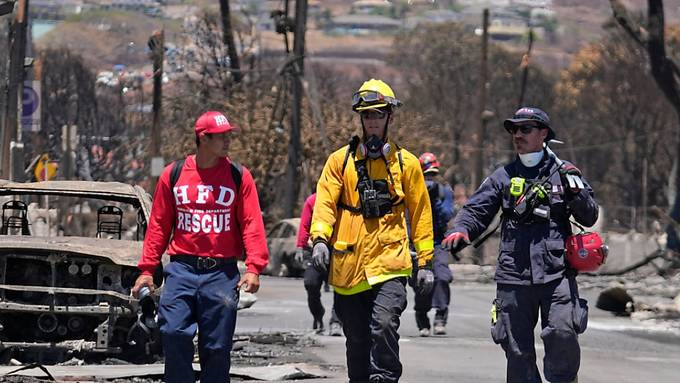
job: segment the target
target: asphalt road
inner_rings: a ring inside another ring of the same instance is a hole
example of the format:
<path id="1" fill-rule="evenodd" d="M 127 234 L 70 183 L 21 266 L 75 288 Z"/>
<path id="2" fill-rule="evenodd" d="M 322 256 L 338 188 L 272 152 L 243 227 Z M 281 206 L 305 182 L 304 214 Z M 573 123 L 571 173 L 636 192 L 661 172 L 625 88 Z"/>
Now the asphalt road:
<path id="1" fill-rule="evenodd" d="M 502 350 L 491 341 L 489 334 L 489 308 L 495 292 L 495 284 L 462 283 L 454 281 L 447 336 L 420 338 L 415 324 L 413 308 L 413 293 L 409 289 L 409 304 L 402 318 L 400 348 L 404 369 L 402 382 L 446 382 L 471 383 L 500 382 L 505 380 L 505 359 Z M 591 302 L 589 329 L 581 336 L 582 360 L 579 381 L 583 383 L 631 383 L 635 382 L 674 383 L 680 380 L 680 335 L 657 324 L 634 322 L 627 318 L 613 316 L 594 307 L 598 291 L 589 290 L 581 294 Z M 236 332 L 271 331 L 311 331 L 312 318 L 307 309 L 305 292 L 302 280 L 267 277 L 263 277 L 257 303 L 249 309 L 239 312 Z M 335 370 L 329 378 L 309 380 L 305 382 L 345 382 L 344 337 L 315 336 L 322 347 L 309 348 L 325 367 Z M 543 349 L 537 330 L 536 334 L 539 369 L 542 370 Z M 332 302 L 332 293 L 323 293 L 323 299 L 328 311 Z"/>

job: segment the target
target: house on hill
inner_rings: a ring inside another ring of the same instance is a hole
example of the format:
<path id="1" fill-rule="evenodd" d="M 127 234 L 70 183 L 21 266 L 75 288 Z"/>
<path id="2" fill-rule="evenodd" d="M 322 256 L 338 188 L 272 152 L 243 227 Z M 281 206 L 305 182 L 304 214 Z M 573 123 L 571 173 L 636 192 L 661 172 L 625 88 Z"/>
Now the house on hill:
<path id="1" fill-rule="evenodd" d="M 346 34 L 361 35 L 375 33 L 387 33 L 394 32 L 402 27 L 402 22 L 388 17 L 377 15 L 343 15 L 332 17 L 326 29 L 328 33 L 337 34 Z"/>
<path id="2" fill-rule="evenodd" d="M 368 15 L 387 15 L 392 13 L 394 5 L 390 2 L 382 0 L 357 0 L 352 3 L 350 11 L 351 14 Z"/>

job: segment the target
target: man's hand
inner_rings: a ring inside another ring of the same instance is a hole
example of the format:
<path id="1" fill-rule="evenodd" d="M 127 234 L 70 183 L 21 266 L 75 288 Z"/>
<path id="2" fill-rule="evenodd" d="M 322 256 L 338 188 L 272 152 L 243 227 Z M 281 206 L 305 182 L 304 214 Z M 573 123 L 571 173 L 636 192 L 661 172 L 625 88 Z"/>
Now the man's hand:
<path id="1" fill-rule="evenodd" d="M 425 295 L 429 294 L 432 291 L 434 283 L 434 275 L 431 269 L 422 268 L 418 270 L 416 278 L 416 286 L 420 294 Z"/>
<path id="2" fill-rule="evenodd" d="M 316 269 L 321 272 L 327 273 L 330 262 L 330 252 L 327 243 L 324 241 L 317 241 L 314 245 L 312 252 L 312 263 L 315 268 Z"/>
<path id="3" fill-rule="evenodd" d="M 304 256 L 304 252 L 302 247 L 297 247 L 296 250 L 294 258 L 295 262 L 301 265 L 303 264 Z"/>
<path id="4" fill-rule="evenodd" d="M 457 253 L 469 245 L 470 245 L 470 241 L 467 235 L 463 233 L 459 232 L 453 232 L 444 238 L 442 242 L 442 247 L 449 251 L 453 254 Z"/>
<path id="5" fill-rule="evenodd" d="M 241 278 L 237 285 L 237 289 L 241 289 L 242 286 L 245 286 L 244 291 L 250 293 L 256 293 L 259 289 L 260 286 L 259 275 L 252 272 L 245 272 Z"/>
<path id="6" fill-rule="evenodd" d="M 151 293 L 153 293 L 155 289 L 153 282 L 153 276 L 141 274 L 137 279 L 134 286 L 131 291 L 134 298 L 139 298 L 139 290 L 144 286 L 149 287 Z"/>
<path id="7" fill-rule="evenodd" d="M 581 178 L 582 174 L 578 168 L 571 164 L 565 164 L 560 168 L 560 172 L 562 175 L 564 180 L 566 181 L 567 185 L 562 185 L 569 191 L 573 194 L 578 194 L 585 187 Z"/>

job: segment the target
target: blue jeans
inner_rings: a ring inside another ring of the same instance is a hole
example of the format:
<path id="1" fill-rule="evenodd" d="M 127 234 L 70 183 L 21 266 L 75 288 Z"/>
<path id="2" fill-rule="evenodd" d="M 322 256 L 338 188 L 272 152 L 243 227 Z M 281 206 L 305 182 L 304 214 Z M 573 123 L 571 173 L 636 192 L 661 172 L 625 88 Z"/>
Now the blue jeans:
<path id="1" fill-rule="evenodd" d="M 402 372 L 402 365 L 399 358 L 398 331 L 400 323 L 400 315 L 406 307 L 406 277 L 398 277 L 373 286 L 371 290 L 352 295 L 342 295 L 335 293 L 335 309 L 342 324 L 346 340 L 346 353 L 349 383 L 386 382 L 398 382 Z"/>
<path id="2" fill-rule="evenodd" d="M 159 306 L 159 323 L 165 355 L 165 382 L 176 383 L 196 382 L 192 364 L 194 353 L 193 341 L 195 334 L 199 330 L 198 346 L 201 371 L 200 383 L 229 382 L 230 356 L 233 335 L 235 330 L 236 317 L 239 295 L 236 287 L 240 277 L 236 263 L 228 263 L 209 270 L 197 270 L 194 266 L 181 262 L 172 261 L 164 269 L 165 280 Z"/>

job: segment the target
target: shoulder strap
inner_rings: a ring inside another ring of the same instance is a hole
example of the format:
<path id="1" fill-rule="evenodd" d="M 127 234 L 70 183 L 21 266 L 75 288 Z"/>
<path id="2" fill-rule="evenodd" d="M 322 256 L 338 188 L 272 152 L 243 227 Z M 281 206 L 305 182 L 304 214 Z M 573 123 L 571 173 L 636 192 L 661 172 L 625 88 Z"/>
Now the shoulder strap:
<path id="1" fill-rule="evenodd" d="M 177 160 L 173 162 L 173 166 L 170 175 L 170 189 L 173 190 L 175 185 L 177 182 L 181 173 L 185 160 L 186 159 L 180 159 L 182 160 Z"/>
<path id="2" fill-rule="evenodd" d="M 243 169 L 242 165 L 237 162 L 233 161 L 230 162 L 231 167 L 231 171 L 232 177 L 236 187 L 236 191 L 237 195 L 239 193 L 242 182 Z"/>
<path id="3" fill-rule="evenodd" d="M 350 153 L 354 158 L 356 150 L 357 149 L 360 142 L 360 138 L 356 135 L 351 138 L 347 151 L 346 151 L 343 163 L 342 172 L 344 175 L 344 171 L 346 167 Z"/>
<path id="4" fill-rule="evenodd" d="M 400 169 L 400 170 L 403 175 L 403 159 L 400 146 L 395 144 L 397 148 L 397 153 Z"/>
<path id="5" fill-rule="evenodd" d="M 242 165 L 235 161 L 231 161 L 230 164 L 232 177 L 236 187 L 236 193 L 240 192 L 240 187 L 242 183 L 242 179 L 243 169 Z M 173 166 L 171 170 L 170 177 L 170 187 L 172 191 L 177 182 L 181 174 L 185 159 L 173 161 Z"/>

